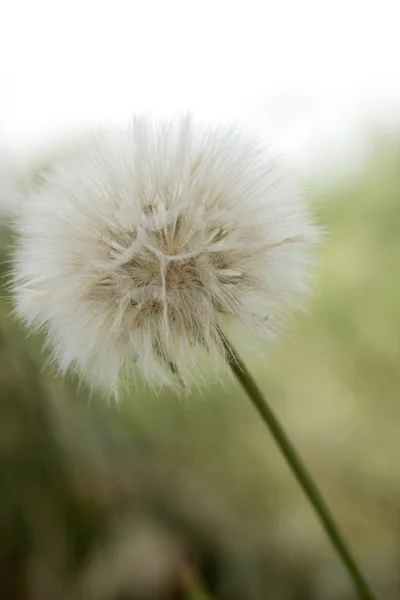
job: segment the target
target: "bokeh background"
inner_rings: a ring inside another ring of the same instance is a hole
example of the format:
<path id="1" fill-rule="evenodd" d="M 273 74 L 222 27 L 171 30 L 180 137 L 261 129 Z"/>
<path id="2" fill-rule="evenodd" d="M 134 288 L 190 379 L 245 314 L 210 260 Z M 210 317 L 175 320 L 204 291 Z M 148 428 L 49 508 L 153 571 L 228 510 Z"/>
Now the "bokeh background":
<path id="1" fill-rule="evenodd" d="M 20 194 L 40 181 L 41 174 L 69 154 L 89 127 L 102 123 L 120 123 L 139 111 L 163 116 L 189 110 L 206 122 L 237 121 L 258 134 L 277 154 L 284 155 L 300 185 L 308 191 L 319 222 L 328 231 L 317 255 L 315 291 L 305 313 L 296 314 L 278 344 L 246 360 L 319 483 L 366 574 L 380 598 L 400 599 L 400 85 L 398 19 L 400 9 L 396 0 L 331 2 L 326 1 L 236 2 L 54 2 L 17 0 L 8 4 L 0 24 L 0 286 L 0 598 L 6 600 L 109 600 L 189 598 L 205 599 L 350 600 L 355 593 L 312 512 L 256 414 L 229 374 L 186 398 L 167 392 L 157 396 L 138 384 L 117 404 L 91 395 L 72 378 L 63 381 L 49 363 L 39 335 L 28 336 L 12 317 L 7 282 Z"/>

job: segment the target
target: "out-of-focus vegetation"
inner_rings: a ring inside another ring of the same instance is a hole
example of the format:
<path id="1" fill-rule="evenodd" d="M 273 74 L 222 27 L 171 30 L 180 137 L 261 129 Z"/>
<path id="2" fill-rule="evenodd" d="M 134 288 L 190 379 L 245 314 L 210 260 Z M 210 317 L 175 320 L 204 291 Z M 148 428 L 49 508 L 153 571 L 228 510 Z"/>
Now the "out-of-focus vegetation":
<path id="1" fill-rule="evenodd" d="M 99 600 L 193 598 L 305 600 L 354 598 L 352 586 L 276 448 L 241 391 L 228 376 L 222 383 L 178 399 L 170 391 L 156 397 L 138 386 L 117 405 L 88 395 L 74 380 L 61 381 L 47 363 L 38 337 L 29 336 L 12 320 L 6 286 L 8 257 L 12 232 L 3 228 L 0 241 L 2 261 L 2 297 L 0 301 L 0 593 L 2 599 L 54 600 Z M 373 155 L 363 171 L 335 189 L 331 186 L 314 193 L 320 220 L 328 232 L 321 251 L 316 294 L 306 314 L 297 315 L 292 331 L 271 350 L 248 361 L 320 484 L 364 570 L 380 597 L 390 600 L 400 597 L 400 269 L 400 143 Z"/>

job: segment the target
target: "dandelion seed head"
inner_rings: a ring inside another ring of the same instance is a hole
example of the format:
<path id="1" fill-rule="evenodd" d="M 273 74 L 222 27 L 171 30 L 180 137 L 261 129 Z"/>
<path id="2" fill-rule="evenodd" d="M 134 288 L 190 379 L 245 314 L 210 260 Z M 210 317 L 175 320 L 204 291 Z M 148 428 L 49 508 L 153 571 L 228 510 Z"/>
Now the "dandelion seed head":
<path id="1" fill-rule="evenodd" d="M 309 249 L 318 236 L 304 197 L 293 188 L 277 164 L 256 141 L 232 128 L 210 128 L 197 126 L 188 118 L 155 124 L 147 118 L 137 118 L 126 131 L 98 133 L 90 138 L 80 154 L 71 158 L 70 163 L 47 175 L 42 187 L 31 192 L 24 202 L 20 224 L 20 246 L 16 253 L 13 278 L 17 311 L 29 327 L 43 328 L 62 372 L 74 368 L 94 386 L 116 394 L 134 365 L 146 380 L 157 386 L 179 381 L 188 386 L 197 379 L 197 350 L 200 346 L 215 354 L 224 352 L 217 330 L 221 323 L 234 326 L 249 338 L 270 338 L 290 303 L 295 305 L 308 290 Z"/>

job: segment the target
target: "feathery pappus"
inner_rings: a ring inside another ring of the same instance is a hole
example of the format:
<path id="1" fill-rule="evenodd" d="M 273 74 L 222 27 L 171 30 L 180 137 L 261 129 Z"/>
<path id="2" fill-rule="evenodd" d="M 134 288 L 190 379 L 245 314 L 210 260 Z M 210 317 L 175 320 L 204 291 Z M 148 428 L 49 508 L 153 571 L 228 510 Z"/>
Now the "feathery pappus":
<path id="1" fill-rule="evenodd" d="M 73 368 L 93 386 L 116 394 L 134 365 L 145 379 L 156 386 L 179 382 L 189 386 L 197 377 L 197 350 L 200 345 L 211 352 L 224 353 L 218 327 L 233 326 L 250 339 L 270 337 L 289 303 L 296 303 L 307 290 L 309 250 L 318 236 L 304 196 L 296 190 L 258 142 L 233 127 L 197 127 L 189 117 L 156 123 L 146 118 L 138 118 L 124 131 L 95 133 L 69 163 L 46 175 L 42 186 L 25 197 L 19 226 L 20 244 L 15 255 L 13 282 L 17 312 L 30 327 L 44 328 L 55 358 L 63 372 Z"/>

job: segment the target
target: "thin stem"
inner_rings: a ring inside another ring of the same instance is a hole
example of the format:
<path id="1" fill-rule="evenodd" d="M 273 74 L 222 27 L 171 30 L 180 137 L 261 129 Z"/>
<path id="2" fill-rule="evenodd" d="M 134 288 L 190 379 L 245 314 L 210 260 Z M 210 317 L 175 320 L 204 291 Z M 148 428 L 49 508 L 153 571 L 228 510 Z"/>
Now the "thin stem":
<path id="1" fill-rule="evenodd" d="M 342 561 L 356 589 L 361 600 L 376 600 L 372 590 L 362 574 L 345 541 L 322 495 L 293 445 L 268 404 L 259 388 L 238 354 L 220 328 L 219 332 L 225 351 L 227 360 L 234 374 L 240 383 L 272 434 L 281 451 L 285 457 L 289 466 L 315 511 L 324 529 Z"/>

